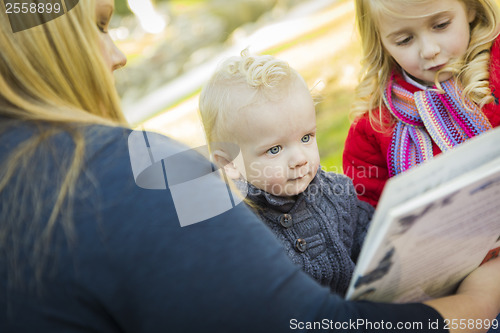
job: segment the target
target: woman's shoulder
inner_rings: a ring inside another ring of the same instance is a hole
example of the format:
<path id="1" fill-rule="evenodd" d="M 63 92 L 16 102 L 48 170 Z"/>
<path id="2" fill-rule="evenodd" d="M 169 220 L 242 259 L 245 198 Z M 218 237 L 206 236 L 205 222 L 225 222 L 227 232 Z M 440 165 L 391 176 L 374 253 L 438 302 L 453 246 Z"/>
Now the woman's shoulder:
<path id="1" fill-rule="evenodd" d="M 86 145 L 85 155 L 86 163 L 104 165 L 108 169 L 113 169 L 117 167 L 126 167 L 131 168 L 134 173 L 142 171 L 152 165 L 170 157 L 174 157 L 184 152 L 183 157 L 192 159 L 197 162 L 204 157 L 198 153 L 198 152 L 162 134 L 158 133 L 141 130 L 134 130 L 126 127 L 97 125 L 93 125 L 83 128 Z"/>

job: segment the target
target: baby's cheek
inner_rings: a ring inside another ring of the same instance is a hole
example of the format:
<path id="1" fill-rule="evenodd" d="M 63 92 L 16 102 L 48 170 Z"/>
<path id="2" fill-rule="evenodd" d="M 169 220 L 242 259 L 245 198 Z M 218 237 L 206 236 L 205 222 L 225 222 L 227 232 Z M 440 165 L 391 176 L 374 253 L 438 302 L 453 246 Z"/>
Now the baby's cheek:
<path id="1" fill-rule="evenodd" d="M 268 176 L 263 179 L 262 178 L 263 186 L 264 186 L 266 191 L 272 194 L 277 195 L 283 195 L 281 194 L 285 191 L 286 181 L 286 180 L 283 175 L 277 172 L 273 174 L 268 174 Z"/>
<path id="2" fill-rule="evenodd" d="M 270 182 L 274 183 L 284 176 L 284 171 L 286 170 L 284 170 L 278 166 L 269 165 L 265 165 L 260 167 L 259 170 L 261 174 L 260 177 L 261 178 L 268 180 Z"/>
<path id="3" fill-rule="evenodd" d="M 263 179 L 267 186 L 271 186 L 280 185 L 284 183 L 283 178 L 283 176 L 277 173 L 269 173 Z"/>

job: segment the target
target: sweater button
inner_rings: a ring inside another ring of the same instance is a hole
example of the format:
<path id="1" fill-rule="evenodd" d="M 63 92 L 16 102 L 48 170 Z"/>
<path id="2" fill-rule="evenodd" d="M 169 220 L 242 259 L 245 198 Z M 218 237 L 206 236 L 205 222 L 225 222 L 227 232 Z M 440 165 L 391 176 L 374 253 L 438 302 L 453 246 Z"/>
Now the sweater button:
<path id="1" fill-rule="evenodd" d="M 295 241 L 295 247 L 297 250 L 298 251 L 303 253 L 304 252 L 305 252 L 307 247 L 307 243 L 304 239 L 300 238 Z"/>
<path id="2" fill-rule="evenodd" d="M 291 227 L 293 223 L 292 220 L 292 216 L 289 214 L 284 214 L 279 217 L 279 222 L 283 227 L 287 228 Z"/>

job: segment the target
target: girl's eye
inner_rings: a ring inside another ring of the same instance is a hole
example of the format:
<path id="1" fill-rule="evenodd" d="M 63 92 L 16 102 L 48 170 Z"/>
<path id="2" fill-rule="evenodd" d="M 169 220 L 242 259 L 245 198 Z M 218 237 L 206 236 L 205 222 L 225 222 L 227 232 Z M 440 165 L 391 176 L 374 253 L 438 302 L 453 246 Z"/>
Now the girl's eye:
<path id="1" fill-rule="evenodd" d="M 440 30 L 444 29 L 449 26 L 451 22 L 450 21 L 446 21 L 446 22 L 435 25 L 434 29 Z"/>
<path id="2" fill-rule="evenodd" d="M 402 40 L 396 42 L 396 45 L 401 46 L 405 45 L 409 43 L 410 43 L 413 38 L 414 37 L 410 36 Z"/>
<path id="3" fill-rule="evenodd" d="M 281 146 L 275 146 L 271 148 L 267 151 L 267 154 L 274 155 L 278 154 L 281 150 L 282 149 Z"/>
<path id="4" fill-rule="evenodd" d="M 309 142 L 311 138 L 311 135 L 309 134 L 306 135 L 301 138 L 301 140 L 304 144 L 305 143 Z"/>

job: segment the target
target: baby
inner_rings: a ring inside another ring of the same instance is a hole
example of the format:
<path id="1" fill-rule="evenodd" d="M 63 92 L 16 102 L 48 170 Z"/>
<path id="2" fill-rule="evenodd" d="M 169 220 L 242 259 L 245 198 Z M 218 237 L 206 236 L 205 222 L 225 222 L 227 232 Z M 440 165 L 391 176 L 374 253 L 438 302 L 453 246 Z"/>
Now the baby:
<path id="1" fill-rule="evenodd" d="M 250 56 L 244 50 L 240 57 L 232 57 L 222 63 L 202 91 L 200 99 L 200 110 L 208 142 L 213 160 L 238 187 L 247 193 L 246 202 L 259 216 L 277 237 L 292 260 L 319 282 L 340 295 L 345 295 L 374 207 L 357 199 L 351 180 L 345 176 L 323 171 L 320 167 L 320 161 L 316 138 L 316 123 L 314 103 L 308 88 L 301 76 L 285 62 L 270 56 Z M 228 147 L 239 145 L 242 157 L 234 159 L 238 153 Z"/>

